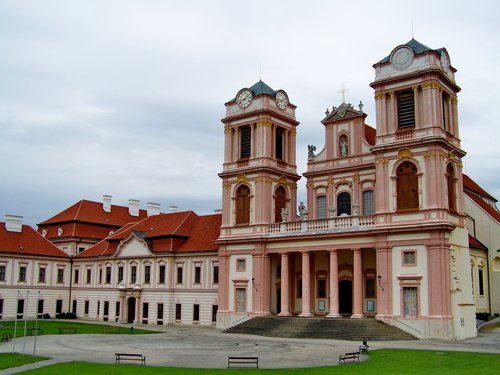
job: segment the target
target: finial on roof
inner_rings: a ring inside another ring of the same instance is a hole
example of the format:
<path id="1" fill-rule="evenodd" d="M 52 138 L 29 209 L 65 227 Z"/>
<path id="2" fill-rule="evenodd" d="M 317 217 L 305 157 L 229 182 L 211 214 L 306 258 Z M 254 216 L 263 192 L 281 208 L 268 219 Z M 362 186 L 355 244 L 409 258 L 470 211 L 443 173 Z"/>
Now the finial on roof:
<path id="1" fill-rule="evenodd" d="M 325 114 L 327 117 L 330 113 L 329 109 L 327 108 L 325 112 Z"/>
<path id="2" fill-rule="evenodd" d="M 342 95 L 342 103 L 345 103 L 345 95 L 347 91 L 348 91 L 350 90 L 343 85 L 345 84 L 342 84 L 341 88 L 336 92 Z"/>
<path id="3" fill-rule="evenodd" d="M 359 108 L 360 113 L 361 112 L 363 111 L 363 106 L 364 106 L 361 100 L 358 106 Z"/>

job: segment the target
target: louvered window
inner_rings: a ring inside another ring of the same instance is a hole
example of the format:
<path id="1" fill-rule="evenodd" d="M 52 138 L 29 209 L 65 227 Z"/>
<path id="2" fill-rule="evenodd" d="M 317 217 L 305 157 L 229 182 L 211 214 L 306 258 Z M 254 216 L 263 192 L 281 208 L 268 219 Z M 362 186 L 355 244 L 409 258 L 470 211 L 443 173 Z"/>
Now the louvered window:
<path id="1" fill-rule="evenodd" d="M 251 130 L 250 126 L 245 126 L 240 129 L 240 158 L 248 158 L 250 157 L 251 145 Z"/>
<path id="2" fill-rule="evenodd" d="M 411 128 L 415 127 L 415 110 L 414 95 L 413 91 L 405 91 L 398 94 L 397 98 L 398 110 L 398 128 L 401 129 Z"/>
<path id="3" fill-rule="evenodd" d="M 276 159 L 279 160 L 283 160 L 283 129 L 278 127 L 277 126 L 275 135 L 276 135 L 275 143 L 276 155 Z"/>

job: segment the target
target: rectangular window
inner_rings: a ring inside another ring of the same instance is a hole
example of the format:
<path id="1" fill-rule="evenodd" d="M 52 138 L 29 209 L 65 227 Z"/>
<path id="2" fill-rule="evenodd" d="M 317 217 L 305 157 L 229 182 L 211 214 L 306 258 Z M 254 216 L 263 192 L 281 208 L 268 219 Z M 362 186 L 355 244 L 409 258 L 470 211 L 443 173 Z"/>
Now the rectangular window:
<path id="1" fill-rule="evenodd" d="M 137 266 L 131 266 L 131 283 L 134 284 L 136 283 L 137 275 Z"/>
<path id="2" fill-rule="evenodd" d="M 72 311 L 70 311 L 76 314 L 77 310 L 77 300 L 73 300 L 72 303 Z"/>
<path id="3" fill-rule="evenodd" d="M 74 272 L 74 284 L 78 284 L 79 280 L 79 269 L 75 269 Z"/>
<path id="4" fill-rule="evenodd" d="M 326 279 L 318 279 L 318 298 L 326 298 Z"/>
<path id="5" fill-rule="evenodd" d="M 219 280 L 219 266 L 217 265 L 216 264 L 213 268 L 213 282 L 214 284 L 218 284 Z"/>
<path id="6" fill-rule="evenodd" d="M 417 302 L 417 288 L 415 287 L 404 287 L 403 289 L 404 307 L 404 317 L 407 318 L 416 318 L 418 313 Z"/>
<path id="7" fill-rule="evenodd" d="M 37 311 L 38 317 L 41 317 L 43 315 L 44 311 L 44 301 L 43 299 L 39 299 L 38 302 Z"/>
<path id="8" fill-rule="evenodd" d="M 84 304 L 84 315 L 88 315 L 89 313 L 89 302 L 87 299 Z"/>
<path id="9" fill-rule="evenodd" d="M 212 305 L 212 322 L 216 323 L 215 322 L 217 321 L 217 317 L 218 305 Z"/>
<path id="10" fill-rule="evenodd" d="M 23 318 L 24 312 L 24 301 L 23 299 L 19 299 L 18 301 L 17 308 L 17 317 L 18 319 Z"/>
<path id="11" fill-rule="evenodd" d="M 249 158 L 251 153 L 251 130 L 250 126 L 244 126 L 240 128 L 240 158 Z"/>
<path id="12" fill-rule="evenodd" d="M 374 215 L 374 197 L 373 190 L 368 190 L 363 192 L 363 215 L 365 216 L 369 216 Z"/>
<path id="13" fill-rule="evenodd" d="M 39 277 L 38 281 L 41 283 L 45 283 L 46 275 L 46 268 L 44 267 L 40 267 L 39 270 Z"/>
<path id="14" fill-rule="evenodd" d="M 4 265 L 0 265 L 0 281 L 2 281 L 2 282 L 6 280 L 6 266 Z"/>
<path id="15" fill-rule="evenodd" d="M 246 269 L 246 259 L 237 259 L 236 270 L 239 272 L 244 272 Z"/>
<path id="16" fill-rule="evenodd" d="M 86 283 L 89 284 L 91 283 L 91 268 L 87 268 L 86 279 Z"/>
<path id="17" fill-rule="evenodd" d="M 193 310 L 193 321 L 195 322 L 199 322 L 200 305 L 199 304 L 195 304 Z"/>
<path id="18" fill-rule="evenodd" d="M 245 313 L 246 311 L 246 288 L 236 288 L 236 312 L 239 313 Z"/>
<path id="19" fill-rule="evenodd" d="M 20 266 L 19 271 L 19 282 L 26 282 L 26 266 Z"/>
<path id="20" fill-rule="evenodd" d="M 180 267 L 177 267 L 177 284 L 182 284 L 183 280 L 183 269 L 180 265 Z"/>
<path id="21" fill-rule="evenodd" d="M 365 297 L 368 298 L 375 298 L 375 279 L 373 278 L 366 278 L 365 281 Z"/>
<path id="22" fill-rule="evenodd" d="M 479 290 L 479 294 L 480 296 L 484 296 L 484 286 L 483 273 L 483 269 L 478 269 L 478 276 Z"/>
<path id="23" fill-rule="evenodd" d="M 415 266 L 416 264 L 416 252 L 413 250 L 409 250 L 411 251 L 403 251 L 403 265 L 406 266 Z"/>
<path id="24" fill-rule="evenodd" d="M 56 301 L 56 314 L 58 314 L 62 313 L 63 307 L 63 300 L 59 299 L 57 300 Z"/>
<path id="25" fill-rule="evenodd" d="M 2 299 L 0 299 L 0 319 L 2 319 L 3 313 L 3 308 L 4 300 Z"/>
<path id="26" fill-rule="evenodd" d="M 120 302 L 118 301 L 116 301 L 115 306 L 115 316 L 118 321 L 120 314 Z"/>
<path id="27" fill-rule="evenodd" d="M 165 282 L 165 278 L 166 272 L 165 274 L 166 268 L 166 266 L 164 265 L 160 265 L 159 268 L 159 282 L 160 284 L 164 284 Z"/>
<path id="28" fill-rule="evenodd" d="M 326 219 L 327 217 L 327 201 L 326 196 L 319 196 L 316 198 L 317 206 L 317 219 Z"/>
<path id="29" fill-rule="evenodd" d="M 60 268 L 57 271 L 57 283 L 63 283 L 64 281 L 64 269 Z"/>
<path id="30" fill-rule="evenodd" d="M 110 284 L 111 282 L 111 266 L 107 266 L 106 269 L 106 284 Z"/>
<path id="31" fill-rule="evenodd" d="M 104 301 L 104 310 L 103 314 L 105 318 L 106 317 L 109 315 L 109 301 Z"/>
<path id="32" fill-rule="evenodd" d="M 157 319 L 159 320 L 163 320 L 164 310 L 164 304 L 162 303 L 158 303 L 157 306 Z"/>
<path id="33" fill-rule="evenodd" d="M 275 143 L 276 159 L 279 160 L 283 160 L 283 129 L 277 126 L 275 134 L 276 136 Z"/>
<path id="34" fill-rule="evenodd" d="M 149 284 L 150 283 L 151 271 L 151 267 L 150 265 L 146 265 L 144 269 L 144 282 L 145 284 Z"/>
<path id="35" fill-rule="evenodd" d="M 181 304 L 176 304 L 175 307 L 175 320 L 176 320 L 180 321 L 181 319 Z"/>
<path id="36" fill-rule="evenodd" d="M 397 94 L 398 116 L 398 128 L 402 129 L 415 128 L 415 111 L 414 94 L 413 90 L 408 90 Z"/>
<path id="37" fill-rule="evenodd" d="M 100 301 L 98 301 L 97 304 L 97 317 L 99 317 L 100 313 Z"/>
<path id="38" fill-rule="evenodd" d="M 118 269 L 118 278 L 117 282 L 120 283 L 124 282 L 123 281 L 124 273 L 124 268 L 123 266 L 119 266 Z"/>
<path id="39" fill-rule="evenodd" d="M 99 267 L 99 276 L 98 274 L 99 278 L 98 276 L 99 284 L 103 283 L 102 282 L 102 269 L 103 268 Z"/>
<path id="40" fill-rule="evenodd" d="M 195 270 L 194 281 L 195 284 L 200 284 L 201 282 L 201 267 L 199 266 L 195 266 Z"/>

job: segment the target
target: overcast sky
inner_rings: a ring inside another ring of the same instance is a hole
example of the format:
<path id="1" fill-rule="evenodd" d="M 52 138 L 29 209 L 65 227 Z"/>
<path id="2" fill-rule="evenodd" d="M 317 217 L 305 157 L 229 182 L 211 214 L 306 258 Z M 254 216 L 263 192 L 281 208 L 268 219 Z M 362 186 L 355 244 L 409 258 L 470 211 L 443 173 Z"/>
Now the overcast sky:
<path id="1" fill-rule="evenodd" d="M 306 172 L 307 144 L 315 144 L 319 151 L 323 146 L 324 129 L 320 122 L 327 107 L 338 106 L 342 99 L 338 92 L 343 83 L 349 89 L 345 100 L 356 105 L 363 100 L 368 125 L 376 126 L 373 93 L 369 85 L 374 79 L 373 64 L 388 55 L 394 47 L 407 42 L 413 37 L 433 49 L 447 47 L 459 87 L 459 116 L 462 146 L 467 153 L 463 170 L 496 198 L 500 198 L 500 127 L 498 123 L 500 8 L 499 1 L 324 1 L 152 1 L 0 0 L 0 221 L 8 214 L 23 215 L 26 223 L 35 225 L 82 199 L 101 201 L 103 193 L 113 195 L 113 204 L 127 204 L 129 198 L 139 199 L 143 208 L 148 201 L 161 203 L 163 212 L 172 204 L 204 214 L 221 207 L 221 182 L 217 175 L 222 169 L 224 103 L 233 98 L 239 89 L 251 86 L 261 78 L 274 89 L 284 89 L 297 107 L 296 116 L 300 123 L 297 137 L 298 173 Z M 300 180 L 299 199 L 305 200 L 305 178 Z"/>

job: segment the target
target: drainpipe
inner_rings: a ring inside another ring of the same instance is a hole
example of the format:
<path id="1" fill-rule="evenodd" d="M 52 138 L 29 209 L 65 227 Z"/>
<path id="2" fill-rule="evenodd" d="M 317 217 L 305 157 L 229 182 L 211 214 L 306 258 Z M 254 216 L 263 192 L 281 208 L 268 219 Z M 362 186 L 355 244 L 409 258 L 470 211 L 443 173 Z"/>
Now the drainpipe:
<path id="1" fill-rule="evenodd" d="M 72 295 L 72 291 L 73 269 L 73 255 L 70 255 L 70 271 L 69 290 L 69 306 L 68 310 L 71 314 L 72 312 L 72 303 L 71 299 Z"/>

